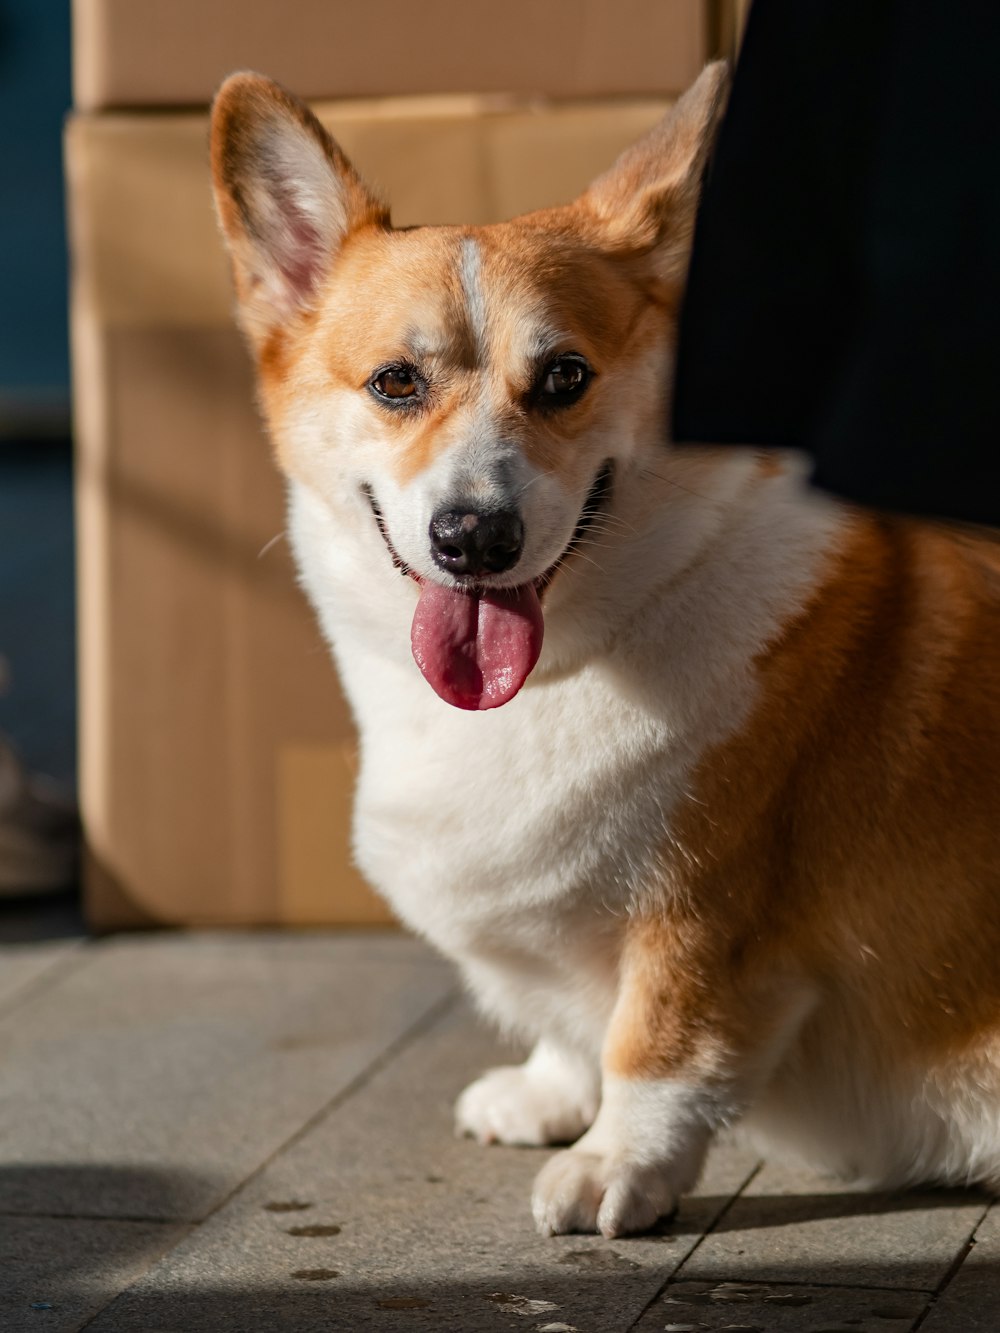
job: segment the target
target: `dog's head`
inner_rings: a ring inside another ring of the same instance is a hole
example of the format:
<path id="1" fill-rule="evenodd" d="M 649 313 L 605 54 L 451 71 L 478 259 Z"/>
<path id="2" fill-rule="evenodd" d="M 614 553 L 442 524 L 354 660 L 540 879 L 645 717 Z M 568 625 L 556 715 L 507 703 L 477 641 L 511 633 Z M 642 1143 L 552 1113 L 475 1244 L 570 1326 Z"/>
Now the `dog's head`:
<path id="1" fill-rule="evenodd" d="M 541 644 L 540 598 L 613 500 L 616 488 L 645 447 L 663 448 L 673 319 L 685 274 L 700 178 L 724 94 L 725 68 L 713 64 L 657 127 L 572 204 L 490 227 L 393 229 L 386 210 L 306 106 L 260 75 L 235 74 L 221 88 L 213 111 L 212 162 L 218 212 L 233 261 L 241 324 L 256 355 L 261 400 L 282 466 L 339 514 L 363 515 L 370 544 L 368 558 L 410 575 L 421 588 L 412 628 L 413 655 L 438 694 L 462 708 L 494 707 L 514 696 L 535 663 Z"/>

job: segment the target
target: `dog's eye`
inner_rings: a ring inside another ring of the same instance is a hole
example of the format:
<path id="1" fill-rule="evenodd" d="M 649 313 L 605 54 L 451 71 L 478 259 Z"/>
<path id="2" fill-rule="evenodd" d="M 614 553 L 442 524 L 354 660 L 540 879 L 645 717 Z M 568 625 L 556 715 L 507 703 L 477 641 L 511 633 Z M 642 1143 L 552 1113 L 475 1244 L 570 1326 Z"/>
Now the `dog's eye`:
<path id="1" fill-rule="evenodd" d="M 369 388 L 377 397 L 395 402 L 419 397 L 424 387 L 424 382 L 413 367 L 405 365 L 392 365 L 379 370 L 369 382 Z"/>
<path id="2" fill-rule="evenodd" d="M 576 355 L 565 355 L 556 359 L 546 366 L 539 380 L 537 392 L 539 403 L 544 406 L 566 406 L 580 398 L 589 383 L 593 373 L 583 357 Z"/>

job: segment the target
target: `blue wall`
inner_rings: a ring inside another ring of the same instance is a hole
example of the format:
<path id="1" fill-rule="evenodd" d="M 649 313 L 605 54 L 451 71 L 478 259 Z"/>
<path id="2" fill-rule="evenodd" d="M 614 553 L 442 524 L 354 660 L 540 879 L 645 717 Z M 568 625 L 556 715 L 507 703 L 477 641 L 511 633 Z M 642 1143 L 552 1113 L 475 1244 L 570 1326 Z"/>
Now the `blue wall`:
<path id="1" fill-rule="evenodd" d="M 69 379 L 67 340 L 67 275 L 61 142 L 63 118 L 71 102 L 69 0 L 0 0 L 0 393 L 4 396 L 25 392 L 65 394 Z"/>

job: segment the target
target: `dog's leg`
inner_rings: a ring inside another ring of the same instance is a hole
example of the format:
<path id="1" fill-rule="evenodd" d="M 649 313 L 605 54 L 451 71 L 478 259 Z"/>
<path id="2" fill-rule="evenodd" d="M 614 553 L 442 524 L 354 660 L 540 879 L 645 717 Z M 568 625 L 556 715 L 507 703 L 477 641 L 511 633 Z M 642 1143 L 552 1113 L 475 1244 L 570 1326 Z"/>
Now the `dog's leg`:
<path id="1" fill-rule="evenodd" d="M 492 1068 L 465 1089 L 456 1104 L 456 1128 L 459 1133 L 470 1135 L 483 1143 L 539 1145 L 573 1142 L 594 1121 L 600 1096 L 600 1074 L 595 1062 L 550 1040 L 541 1039 L 523 1065 Z"/>
<path id="2" fill-rule="evenodd" d="M 811 992 L 771 955 L 746 963 L 747 950 L 720 950 L 716 939 L 678 941 L 677 933 L 661 923 L 645 921 L 630 926 L 622 961 L 621 987 L 605 1042 L 601 1107 L 591 1128 L 572 1148 L 558 1154 L 539 1172 L 533 1196 L 533 1215 L 542 1234 L 597 1230 L 609 1238 L 644 1230 L 675 1208 L 680 1196 L 695 1186 L 713 1131 L 737 1119 L 755 1091 L 774 1068 L 811 1005 Z"/>

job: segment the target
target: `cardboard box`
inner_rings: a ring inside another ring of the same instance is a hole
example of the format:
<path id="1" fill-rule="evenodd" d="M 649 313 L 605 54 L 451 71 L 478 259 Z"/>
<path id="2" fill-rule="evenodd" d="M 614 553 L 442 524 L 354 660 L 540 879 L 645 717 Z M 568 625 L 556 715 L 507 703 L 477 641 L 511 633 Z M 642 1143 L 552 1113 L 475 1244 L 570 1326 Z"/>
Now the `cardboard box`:
<path id="1" fill-rule="evenodd" d="M 481 0 L 380 0 L 374 5 L 364 0 L 73 0 L 75 105 L 80 109 L 205 105 L 226 73 L 242 68 L 260 69 L 306 98 L 493 92 L 563 98 L 679 93 L 695 78 L 710 52 L 718 0 L 507 0 L 500 6 Z"/>
<path id="2" fill-rule="evenodd" d="M 90 919 L 103 929 L 147 922 L 198 924 L 329 924 L 385 921 L 389 915 L 352 868 L 348 849 L 354 736 L 333 668 L 294 578 L 284 541 L 282 488 L 255 415 L 250 363 L 232 323 L 229 274 L 210 206 L 205 115 L 101 115 L 73 117 L 66 135 L 73 263 L 73 346 L 77 442 L 82 806 L 88 846 L 86 890 Z M 536 107 L 468 97 L 318 106 L 317 110 L 367 177 L 387 191 L 398 223 L 488 221 L 570 198 L 663 113 L 665 100 Z"/>

